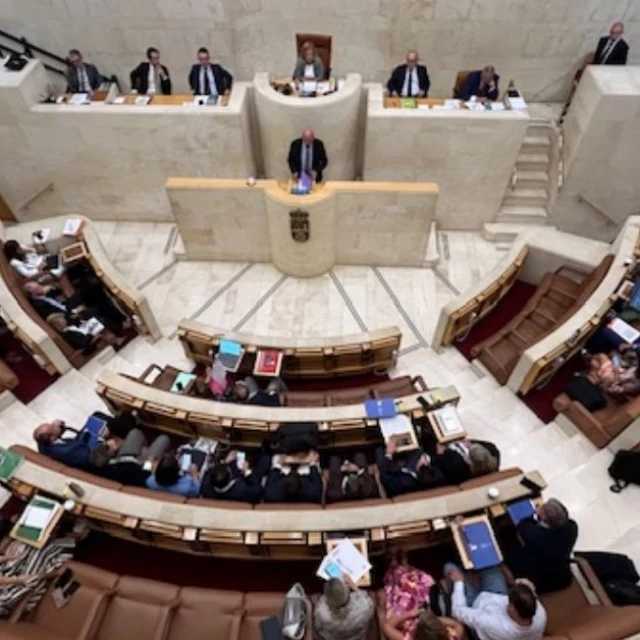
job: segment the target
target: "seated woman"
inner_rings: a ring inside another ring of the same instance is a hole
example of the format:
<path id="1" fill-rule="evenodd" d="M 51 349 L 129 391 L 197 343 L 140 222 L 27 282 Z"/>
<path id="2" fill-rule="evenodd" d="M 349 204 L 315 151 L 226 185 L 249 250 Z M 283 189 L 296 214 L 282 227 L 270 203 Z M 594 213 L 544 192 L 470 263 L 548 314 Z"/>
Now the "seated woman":
<path id="1" fill-rule="evenodd" d="M 587 379 L 600 388 L 603 392 L 612 397 L 622 399 L 640 394 L 640 378 L 638 374 L 638 355 L 633 345 L 620 345 L 619 353 L 615 353 L 610 357 L 602 352 L 589 357 L 588 364 Z"/>
<path id="2" fill-rule="evenodd" d="M 67 318 L 64 313 L 58 312 L 48 316 L 46 320 L 58 333 L 60 333 L 67 343 L 75 349 L 81 350 L 85 353 L 92 353 L 97 347 L 105 345 L 121 346 L 125 339 L 116 337 L 111 331 L 107 330 L 101 322 L 93 317 L 83 320 L 76 318 Z"/>
<path id="3" fill-rule="evenodd" d="M 300 49 L 300 56 L 297 61 L 293 74 L 293 78 L 295 82 L 312 81 L 322 81 L 325 77 L 325 71 L 323 62 L 316 53 L 313 43 L 308 41 L 303 43 Z"/>
<path id="4" fill-rule="evenodd" d="M 16 273 L 26 280 L 35 280 L 41 282 L 49 280 L 53 277 L 57 279 L 61 278 L 64 273 L 64 268 L 61 266 L 52 269 L 48 267 L 47 256 L 37 253 L 35 249 L 22 245 L 14 240 L 7 240 L 4 244 L 4 252 L 7 260 Z"/>
<path id="5" fill-rule="evenodd" d="M 388 568 L 384 578 L 384 585 L 386 613 L 383 629 L 384 637 L 390 640 L 468 640 L 464 627 L 456 621 L 449 618 L 438 618 L 428 610 L 430 589 L 435 583 L 430 575 L 409 565 L 404 552 L 399 552 Z"/>

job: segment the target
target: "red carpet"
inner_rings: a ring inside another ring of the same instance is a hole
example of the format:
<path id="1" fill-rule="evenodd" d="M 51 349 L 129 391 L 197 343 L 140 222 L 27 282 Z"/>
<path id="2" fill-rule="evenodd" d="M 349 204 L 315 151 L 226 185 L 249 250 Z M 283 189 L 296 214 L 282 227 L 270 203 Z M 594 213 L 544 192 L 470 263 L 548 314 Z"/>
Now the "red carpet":
<path id="1" fill-rule="evenodd" d="M 6 364 L 10 367 L 19 379 L 19 385 L 11 391 L 23 404 L 27 404 L 54 382 L 58 376 L 51 376 L 36 364 L 29 353 L 23 348 L 21 343 L 7 330 L 0 337 L 0 347 L 3 351 Z"/>
<path id="2" fill-rule="evenodd" d="M 465 340 L 458 342 L 454 342 L 454 346 L 464 355 L 467 360 L 471 360 L 471 350 L 475 345 L 491 336 L 517 315 L 535 291 L 536 286 L 517 280 L 513 286 L 490 314 L 475 326 Z M 545 423 L 551 422 L 555 418 L 556 413 L 552 405 L 554 398 L 562 392 L 573 375 L 582 368 L 582 358 L 578 355 L 566 362 L 556 374 L 549 384 L 538 390 L 533 390 L 525 396 L 521 396 L 521 400 Z"/>
<path id="3" fill-rule="evenodd" d="M 488 316 L 476 324 L 466 338 L 459 342 L 452 343 L 463 355 L 467 360 L 471 361 L 471 350 L 475 345 L 491 336 L 505 325 L 520 312 L 523 307 L 536 290 L 536 286 L 517 280 L 512 287 Z"/>

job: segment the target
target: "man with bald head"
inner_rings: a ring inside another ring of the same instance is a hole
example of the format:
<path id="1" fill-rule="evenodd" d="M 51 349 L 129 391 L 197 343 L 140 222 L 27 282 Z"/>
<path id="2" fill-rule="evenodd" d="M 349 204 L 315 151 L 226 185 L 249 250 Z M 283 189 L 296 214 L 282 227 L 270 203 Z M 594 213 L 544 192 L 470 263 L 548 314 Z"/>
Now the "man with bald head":
<path id="1" fill-rule="evenodd" d="M 419 60 L 418 52 L 414 50 L 407 51 L 405 64 L 400 65 L 395 68 L 387 84 L 389 95 L 393 97 L 427 97 L 430 85 L 430 81 L 426 66 L 418 64 Z"/>
<path id="2" fill-rule="evenodd" d="M 486 65 L 483 69 L 471 72 L 457 97 L 461 100 L 466 101 L 475 96 L 480 102 L 497 100 L 499 92 L 498 85 L 499 79 L 499 75 L 496 74 L 495 69 L 492 65 Z"/>
<path id="3" fill-rule="evenodd" d="M 291 173 L 291 177 L 295 181 L 299 179 L 303 173 L 309 175 L 314 182 L 322 182 L 323 178 L 323 170 L 327 167 L 328 161 L 323 142 L 316 138 L 312 129 L 308 128 L 303 131 L 302 137 L 292 141 L 288 156 L 288 162 Z"/>
<path id="4" fill-rule="evenodd" d="M 612 25 L 608 36 L 600 37 L 594 58 L 594 64 L 601 65 L 625 65 L 627 61 L 629 46 L 623 38 L 624 26 L 622 22 L 617 22 Z"/>

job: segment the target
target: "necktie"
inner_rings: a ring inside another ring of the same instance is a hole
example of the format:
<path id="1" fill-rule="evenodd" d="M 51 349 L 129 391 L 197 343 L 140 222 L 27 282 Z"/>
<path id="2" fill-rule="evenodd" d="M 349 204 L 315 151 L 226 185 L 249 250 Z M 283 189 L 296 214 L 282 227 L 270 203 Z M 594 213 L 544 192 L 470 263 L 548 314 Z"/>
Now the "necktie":
<path id="1" fill-rule="evenodd" d="M 200 95 L 209 95 L 210 93 L 209 77 L 208 76 L 207 68 L 201 66 L 200 85 Z"/>
<path id="2" fill-rule="evenodd" d="M 414 70 L 412 69 L 408 71 L 407 92 L 407 97 L 412 97 L 413 92 L 412 90 L 413 78 L 413 74 Z"/>
<path id="3" fill-rule="evenodd" d="M 304 148 L 304 162 L 303 171 L 308 174 L 312 173 L 311 172 L 311 154 L 309 145 L 305 145 Z"/>
<path id="4" fill-rule="evenodd" d="M 602 56 L 601 63 L 604 64 L 606 63 L 616 43 L 615 39 L 610 38 L 608 43 L 603 52 Z"/>

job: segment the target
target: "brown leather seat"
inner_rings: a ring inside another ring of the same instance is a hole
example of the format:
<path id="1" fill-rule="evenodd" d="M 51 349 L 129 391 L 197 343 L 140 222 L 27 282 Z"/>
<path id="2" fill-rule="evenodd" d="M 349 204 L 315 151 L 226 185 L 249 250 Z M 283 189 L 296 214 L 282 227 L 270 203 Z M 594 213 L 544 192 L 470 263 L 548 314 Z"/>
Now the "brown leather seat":
<path id="1" fill-rule="evenodd" d="M 407 376 L 401 376 L 401 377 L 374 384 L 371 388 L 374 398 L 397 398 L 414 394 L 419 391 L 426 391 L 426 386 L 421 376 L 414 378 Z"/>
<path id="2" fill-rule="evenodd" d="M 372 394 L 369 387 L 364 387 L 360 388 L 351 388 L 332 391 L 328 393 L 328 404 L 331 406 L 358 404 L 362 404 L 367 400 L 372 399 Z"/>
<path id="3" fill-rule="evenodd" d="M 606 275 L 613 260 L 613 255 L 607 255 L 594 270 L 579 282 L 557 273 L 548 273 L 542 279 L 535 292 L 520 312 L 502 328 L 490 337 L 475 345 L 471 350 L 471 357 L 479 358 L 501 384 L 506 384 L 523 353 L 529 348 L 543 339 L 568 320 L 580 309 L 595 290 Z"/>
<path id="4" fill-rule="evenodd" d="M 572 400 L 567 394 L 563 393 L 554 399 L 553 408 L 568 419 L 599 448 L 603 448 L 637 418 L 640 417 L 640 395 L 621 404 L 607 397 L 607 404 L 604 408 L 590 413 L 580 402 Z"/>
<path id="5" fill-rule="evenodd" d="M 179 587 L 166 583 L 125 576 L 118 582 L 116 593 L 110 600 L 96 636 L 95 640 L 159 640 L 164 637 L 164 631 L 168 625 L 172 609 L 179 605 Z"/>
<path id="6" fill-rule="evenodd" d="M 243 611 L 244 597 L 243 592 L 206 589 L 190 587 L 185 587 L 180 590 L 180 606 L 171 617 L 170 625 L 166 640 L 183 640 L 187 638 L 203 638 L 231 640 L 238 640 Z"/>
<path id="7" fill-rule="evenodd" d="M 66 467 L 63 464 L 53 460 L 31 448 L 21 445 L 11 445 L 10 450 L 23 456 L 29 461 L 37 464 L 45 468 L 60 472 L 66 471 Z"/>
<path id="8" fill-rule="evenodd" d="M 262 635 L 260 631 L 260 622 L 266 618 L 281 613 L 284 601 L 284 594 L 264 592 L 254 592 L 246 594 L 244 603 L 245 611 L 241 626 L 240 637 L 241 640 L 262 640 Z M 312 630 L 312 617 L 310 614 L 306 631 L 305 638 L 309 640 L 313 637 Z"/>
<path id="9" fill-rule="evenodd" d="M 462 70 L 457 72 L 453 90 L 453 98 L 458 99 L 463 88 L 469 76 L 472 72 L 472 70 Z"/>
<path id="10" fill-rule="evenodd" d="M 325 392 L 321 391 L 317 392 L 311 391 L 307 392 L 299 391 L 288 391 L 282 394 L 284 402 L 284 406 L 293 407 L 323 407 L 327 405 L 327 398 Z"/>
<path id="11" fill-rule="evenodd" d="M 486 486 L 488 487 L 497 482 L 510 478 L 515 477 L 523 473 L 520 468 L 508 468 L 503 470 L 470 479 L 460 485 L 460 489 L 463 490 L 472 489 L 478 487 Z"/>
<path id="12" fill-rule="evenodd" d="M 187 498 L 184 496 L 173 494 L 162 491 L 158 491 L 147 489 L 142 487 L 124 486 L 122 491 L 130 494 L 152 499 L 181 504 L 186 502 Z"/>

